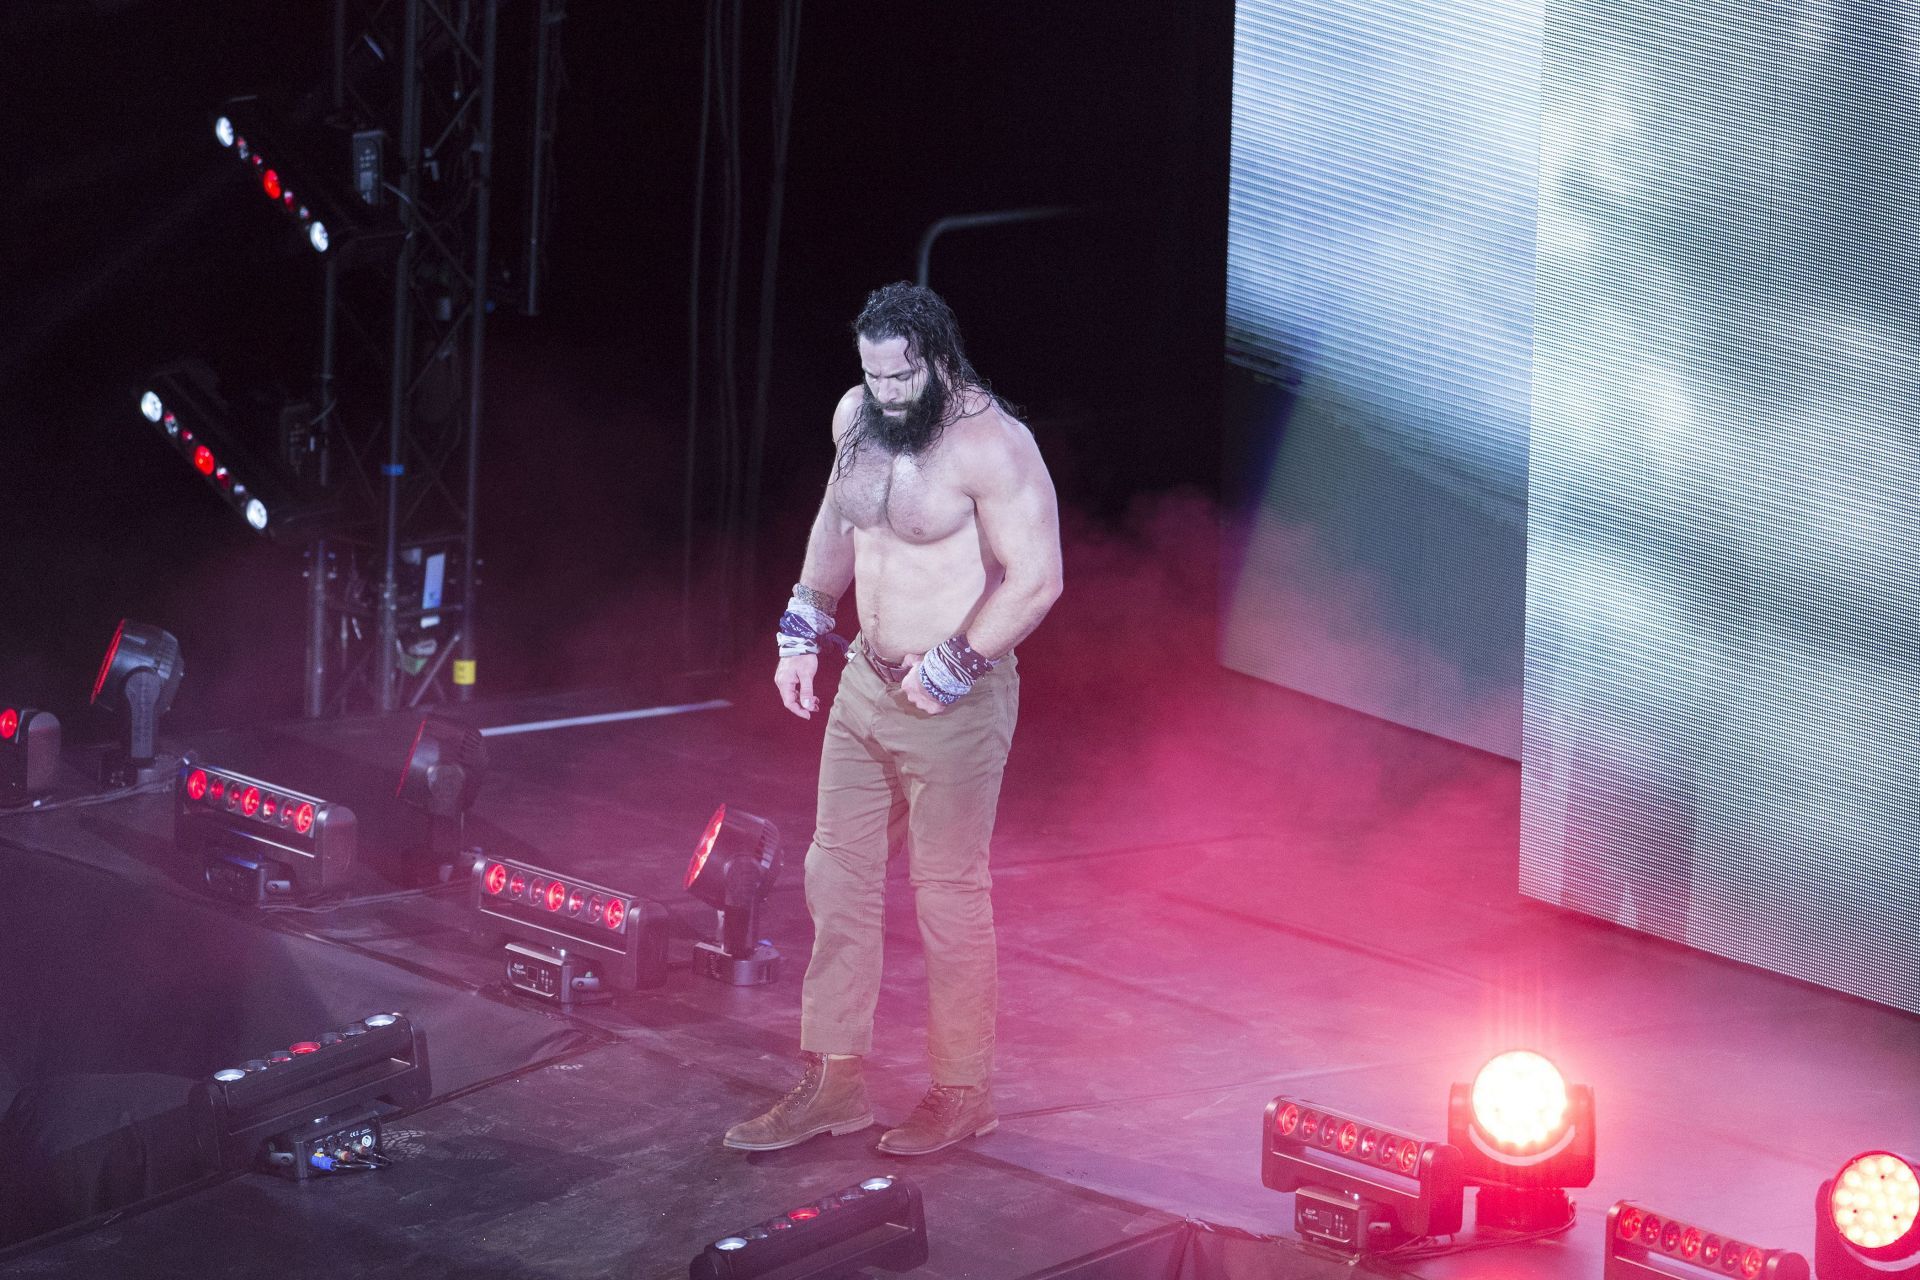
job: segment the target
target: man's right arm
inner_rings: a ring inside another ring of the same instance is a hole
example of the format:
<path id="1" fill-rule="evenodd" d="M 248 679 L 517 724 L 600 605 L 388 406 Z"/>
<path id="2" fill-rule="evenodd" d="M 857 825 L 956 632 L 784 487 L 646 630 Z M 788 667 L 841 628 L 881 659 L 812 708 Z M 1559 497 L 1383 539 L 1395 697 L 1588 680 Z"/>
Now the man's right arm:
<path id="1" fill-rule="evenodd" d="M 834 503 L 830 483 L 811 529 L 795 597 L 823 613 L 834 617 L 855 576 L 852 525 L 843 518 Z M 776 671 L 776 685 L 786 709 L 807 720 L 820 704 L 811 687 L 819 665 L 817 652 L 779 659 Z M 832 430 L 838 464 L 838 446 L 858 407 L 859 387 L 844 396 L 834 415 Z"/>

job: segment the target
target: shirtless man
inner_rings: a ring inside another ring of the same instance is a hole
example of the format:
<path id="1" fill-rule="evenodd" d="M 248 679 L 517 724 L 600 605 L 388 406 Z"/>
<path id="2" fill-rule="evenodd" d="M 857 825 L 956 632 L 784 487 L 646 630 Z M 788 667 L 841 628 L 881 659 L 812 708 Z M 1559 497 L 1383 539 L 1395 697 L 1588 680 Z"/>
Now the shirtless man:
<path id="1" fill-rule="evenodd" d="M 787 613 L 781 618 L 776 684 L 786 708 L 806 720 L 817 710 L 818 637 L 831 630 L 840 599 L 857 577 L 859 628 L 824 734 L 815 836 L 806 856 L 804 889 L 817 934 L 801 997 L 805 1078 L 768 1112 L 728 1129 L 725 1145 L 747 1151 L 786 1148 L 824 1132 L 852 1133 L 873 1123 L 861 1065 L 870 1048 L 882 963 L 884 880 L 889 850 L 905 838 L 929 985 L 928 1043 L 933 1087 L 902 1126 L 884 1132 L 878 1149 L 897 1155 L 928 1154 L 998 1125 L 989 1089 L 997 995 L 995 940 L 990 896 L 989 843 L 1019 699 L 1015 645 L 1036 627 L 1062 590 L 1056 495 L 1033 437 L 980 380 L 966 359 L 952 312 L 931 290 L 900 283 L 873 292 L 853 328 L 865 382 L 842 396 L 833 419 L 836 460 Z"/>

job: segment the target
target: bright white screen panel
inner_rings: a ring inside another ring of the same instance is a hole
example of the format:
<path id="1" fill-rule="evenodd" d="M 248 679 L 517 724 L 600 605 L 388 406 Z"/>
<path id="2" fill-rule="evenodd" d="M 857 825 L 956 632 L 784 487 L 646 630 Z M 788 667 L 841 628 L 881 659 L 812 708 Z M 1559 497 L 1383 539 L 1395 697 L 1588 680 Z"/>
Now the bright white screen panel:
<path id="1" fill-rule="evenodd" d="M 1227 294 L 1230 428 L 1239 434 L 1240 535 L 1225 566 L 1222 643 L 1226 665 L 1373 714 L 1509 755 L 1518 756 L 1539 46 L 1540 0 L 1243 0 L 1237 6 Z"/>
<path id="2" fill-rule="evenodd" d="M 1912 4 L 1826 0 L 1688 3 L 1683 0 L 1549 0 L 1544 38 L 1538 260 L 1529 504 L 1521 884 L 1528 895 L 1909 1010 L 1920 1011 L 1920 367 L 1920 13 Z"/>

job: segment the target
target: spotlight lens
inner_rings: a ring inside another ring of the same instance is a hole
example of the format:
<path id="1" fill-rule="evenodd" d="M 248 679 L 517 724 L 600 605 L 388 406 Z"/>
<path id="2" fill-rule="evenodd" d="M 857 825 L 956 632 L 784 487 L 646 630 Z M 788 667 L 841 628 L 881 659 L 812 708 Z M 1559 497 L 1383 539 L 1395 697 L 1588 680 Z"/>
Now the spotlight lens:
<path id="1" fill-rule="evenodd" d="M 740 1237 L 728 1237 L 717 1241 L 714 1247 L 722 1251 L 736 1251 L 747 1247 L 748 1241 Z"/>
<path id="2" fill-rule="evenodd" d="M 790 1220 L 797 1222 L 811 1221 L 819 1216 L 819 1209 L 809 1206 L 793 1210 L 787 1215 Z"/>
<path id="3" fill-rule="evenodd" d="M 1722 1251 L 1722 1242 L 1717 1236 L 1709 1235 L 1701 1242 L 1700 1261 L 1706 1265 L 1712 1265 L 1720 1259 Z"/>
<path id="4" fill-rule="evenodd" d="M 204 475 L 212 475 L 216 468 L 217 464 L 213 454 L 205 444 L 196 446 L 193 461 L 194 467 Z"/>
<path id="5" fill-rule="evenodd" d="M 265 531 L 269 520 L 269 513 L 264 503 L 256 498 L 247 501 L 244 511 L 245 517 L 249 525 L 257 531 Z"/>
<path id="6" fill-rule="evenodd" d="M 1299 1117 L 1299 1108 L 1295 1105 L 1290 1103 L 1282 1107 L 1276 1116 L 1276 1127 L 1281 1136 L 1291 1136 L 1298 1127 Z"/>
<path id="7" fill-rule="evenodd" d="M 503 864 L 494 863 L 487 871 L 484 882 L 488 893 L 497 895 L 504 891 L 508 880 L 508 873 Z"/>
<path id="8" fill-rule="evenodd" d="M 1541 1055 L 1526 1050 L 1501 1054 L 1483 1067 L 1473 1083 L 1471 1101 L 1477 1124 L 1497 1145 L 1522 1152 L 1543 1145 L 1564 1127 L 1569 1102 L 1564 1078 L 1555 1066 Z"/>
<path id="9" fill-rule="evenodd" d="M 1912 1230 L 1920 1210 L 1920 1181 L 1911 1164 L 1888 1152 L 1874 1152 L 1856 1157 L 1845 1166 L 1835 1181 L 1831 1199 L 1831 1210 L 1836 1228 L 1847 1242 L 1864 1249 L 1883 1248 L 1900 1240 Z"/>
<path id="10" fill-rule="evenodd" d="M 303 802 L 294 812 L 293 822 L 296 829 L 300 834 L 306 834 L 311 830 L 315 816 L 315 811 L 312 804 Z"/>
<path id="11" fill-rule="evenodd" d="M 550 911 L 557 912 L 566 901 L 567 893 L 566 886 L 557 880 L 550 883 L 547 888 L 545 898 L 546 907 Z"/>
<path id="12" fill-rule="evenodd" d="M 235 1068 L 228 1068 L 214 1072 L 214 1079 L 223 1083 L 229 1083 L 244 1079 L 248 1073 L 244 1070 Z"/>
<path id="13" fill-rule="evenodd" d="M 328 250 L 330 243 L 329 233 L 324 223 L 315 219 L 308 228 L 308 237 L 313 248 L 318 252 L 324 253 Z"/>
<path id="14" fill-rule="evenodd" d="M 243 794 L 240 806 L 243 813 L 250 817 L 255 815 L 260 808 L 261 796 L 257 788 L 249 786 Z"/>
<path id="15" fill-rule="evenodd" d="M 164 414 L 164 406 L 159 396 L 155 392 L 148 390 L 142 396 L 140 402 L 141 413 L 149 422 L 157 424 L 161 421 Z"/>
<path id="16" fill-rule="evenodd" d="M 875 1177 L 862 1182 L 860 1186 L 862 1190 L 874 1192 L 886 1189 L 892 1185 L 893 1177 Z"/>
<path id="17" fill-rule="evenodd" d="M 1700 1254 L 1703 1242 L 1702 1233 L 1696 1228 L 1688 1227 L 1680 1240 L 1679 1250 L 1683 1257 L 1690 1260 L 1695 1258 Z"/>
<path id="18" fill-rule="evenodd" d="M 214 123 L 214 132 L 217 140 L 222 147 L 232 147 L 235 141 L 235 131 L 231 119 L 225 116 L 220 116 Z"/>
<path id="19" fill-rule="evenodd" d="M 11 740 L 17 732 L 19 723 L 19 716 L 16 710 L 12 708 L 0 709 L 0 740 Z"/>
<path id="20" fill-rule="evenodd" d="M 1406 1140 L 1401 1146 L 1399 1154 L 1399 1166 L 1402 1172 L 1410 1174 L 1414 1171 L 1418 1164 L 1421 1152 L 1420 1145 L 1412 1140 Z"/>
<path id="21" fill-rule="evenodd" d="M 1338 1149 L 1343 1154 L 1349 1154 L 1353 1152 L 1359 1140 L 1359 1128 L 1355 1123 L 1348 1121 L 1342 1125 L 1338 1135 Z"/>
<path id="22" fill-rule="evenodd" d="M 511 896 L 518 897 L 526 890 L 527 885 L 524 877 L 517 872 L 511 875 L 508 887 Z"/>
<path id="23" fill-rule="evenodd" d="M 1637 1237 L 1644 1217 L 1641 1211 L 1635 1208 L 1627 1208 L 1619 1215 L 1616 1225 L 1617 1236 L 1624 1240 L 1631 1240 Z"/>
<path id="24" fill-rule="evenodd" d="M 1765 1259 L 1761 1250 L 1753 1246 L 1747 1246 L 1741 1258 L 1741 1274 L 1748 1280 L 1756 1280 L 1764 1266 Z"/>
<path id="25" fill-rule="evenodd" d="M 281 181 L 276 171 L 270 168 L 265 170 L 262 176 L 262 185 L 265 192 L 272 199 L 279 199 L 282 191 Z"/>
<path id="26" fill-rule="evenodd" d="M 204 799 L 208 790 L 208 777 L 204 770 L 195 769 L 190 773 L 187 780 L 186 789 L 189 798 L 196 801 Z M 0 718 L 0 729 L 4 729 L 4 718 Z M 0 736 L 6 736 L 1 732 Z"/>
<path id="27" fill-rule="evenodd" d="M 380 1013 L 368 1017 L 364 1021 L 368 1027 L 375 1028 L 391 1025 L 397 1022 L 399 1015 L 392 1013 Z"/>
<path id="28" fill-rule="evenodd" d="M 576 888 L 567 896 L 566 905 L 567 910 L 570 915 L 579 915 L 585 906 L 586 898 L 582 891 Z"/>
<path id="29" fill-rule="evenodd" d="M 617 898 L 607 900 L 604 911 L 604 919 L 606 926 L 610 929 L 618 930 L 622 927 L 626 914 L 626 904 Z"/>
<path id="30" fill-rule="evenodd" d="M 316 1053 L 321 1046 L 315 1041 L 303 1041 L 290 1045 L 290 1052 L 296 1055 L 305 1055 Z"/>

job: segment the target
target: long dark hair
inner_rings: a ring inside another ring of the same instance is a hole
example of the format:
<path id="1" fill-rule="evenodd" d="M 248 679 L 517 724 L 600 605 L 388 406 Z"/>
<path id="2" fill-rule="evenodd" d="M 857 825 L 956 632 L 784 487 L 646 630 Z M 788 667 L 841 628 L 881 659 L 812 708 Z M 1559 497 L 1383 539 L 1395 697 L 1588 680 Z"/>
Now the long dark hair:
<path id="1" fill-rule="evenodd" d="M 856 337 L 876 342 L 905 338 L 909 358 L 928 367 L 930 378 L 937 381 L 945 393 L 932 438 L 927 443 L 928 449 L 944 430 L 965 415 L 965 404 L 971 391 L 984 394 L 1003 410 L 1007 409 L 970 364 L 954 313 L 945 301 L 931 289 L 901 281 L 873 290 L 851 327 Z M 857 417 L 854 427 L 843 436 L 835 475 L 842 474 L 849 468 L 859 447 L 872 434 L 863 417 Z"/>

